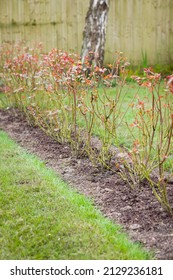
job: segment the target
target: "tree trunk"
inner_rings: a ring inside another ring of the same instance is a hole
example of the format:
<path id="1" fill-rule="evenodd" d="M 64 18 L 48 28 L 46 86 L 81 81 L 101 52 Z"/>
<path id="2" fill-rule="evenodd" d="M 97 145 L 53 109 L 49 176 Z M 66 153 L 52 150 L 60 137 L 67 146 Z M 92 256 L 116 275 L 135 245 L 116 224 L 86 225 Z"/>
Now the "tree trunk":
<path id="1" fill-rule="evenodd" d="M 83 35 L 83 42 L 81 56 L 82 62 L 84 62 L 85 58 L 88 57 L 89 59 L 89 63 L 92 64 L 93 62 L 94 66 L 101 66 L 103 65 L 104 57 L 104 52 L 106 33 L 106 26 L 109 7 L 109 0 L 91 0 L 90 3 L 89 9 L 86 16 L 85 21 L 85 25 Z"/>

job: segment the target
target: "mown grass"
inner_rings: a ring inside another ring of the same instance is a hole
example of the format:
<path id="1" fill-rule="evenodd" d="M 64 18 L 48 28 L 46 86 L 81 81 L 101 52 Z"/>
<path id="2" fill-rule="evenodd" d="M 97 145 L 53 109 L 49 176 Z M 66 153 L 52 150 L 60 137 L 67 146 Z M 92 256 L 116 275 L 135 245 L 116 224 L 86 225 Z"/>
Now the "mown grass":
<path id="1" fill-rule="evenodd" d="M 137 104 L 138 99 L 136 98 L 138 97 L 146 103 L 146 107 L 151 105 L 151 95 L 146 88 L 139 87 L 136 82 L 129 82 L 121 89 L 117 89 L 117 87 L 107 88 L 106 89 L 107 96 L 114 100 L 118 90 L 121 90 L 121 100 L 118 107 L 120 112 L 126 112 L 125 116 L 123 121 L 117 130 L 118 134 L 119 143 L 127 147 L 132 143 L 133 139 L 127 127 L 126 123 L 130 124 L 133 122 L 136 116 L 136 110 L 131 109 L 130 106 L 132 103 Z M 40 91 L 42 92 L 37 92 L 34 96 L 34 103 L 43 111 L 49 112 L 49 110 L 55 110 L 60 107 L 58 98 L 60 98 L 55 94 L 51 95 L 51 99 L 46 92 Z M 10 104 L 10 101 L 8 97 L 6 98 L 5 94 L 1 93 L 0 98 L 0 108 L 7 108 Z M 93 126 L 93 131 L 94 135 L 103 137 L 104 133 L 103 129 L 97 125 Z M 77 124 L 84 128 L 86 125 L 81 113 L 77 113 Z M 32 101 L 30 101 L 30 93 L 28 98 L 28 93 L 22 93 L 21 96 L 25 97 L 25 106 L 28 106 L 28 104 L 32 104 Z M 99 96 L 104 96 L 103 89 L 102 85 L 98 89 Z M 88 94 L 85 99 L 86 105 L 88 102 L 88 106 L 90 106 L 90 95 Z M 66 105 L 69 103 L 69 97 L 65 97 L 67 98 L 63 98 L 63 104 Z M 98 107 L 102 112 L 103 107 L 102 103 L 97 99 Z M 112 139 L 112 140 L 114 144 L 114 139 Z M 13 106 L 15 104 L 11 104 Z M 80 96 L 80 91 L 79 94 Z M 27 100 L 28 99 L 28 103 Z"/>
<path id="2" fill-rule="evenodd" d="M 10 139 L 4 132 L 0 131 L 0 236 L 0 259 L 94 259 L 152 259 L 151 254 L 148 253 L 137 244 L 131 242 L 125 234 L 123 234 L 121 228 L 102 216 L 93 206 L 91 202 L 83 196 L 78 194 L 65 183 L 51 170 L 46 168 L 45 164 L 32 155 L 27 153 Z"/>
<path id="3" fill-rule="evenodd" d="M 112 136 L 112 144 L 117 145 L 117 140 L 118 138 L 118 145 L 127 148 L 131 148 L 134 140 L 134 135 L 138 140 L 138 130 L 133 130 L 133 137 L 128 128 L 129 125 L 133 123 L 139 112 L 135 108 L 138 102 L 138 98 L 145 103 L 145 107 L 151 108 L 151 93 L 144 87 L 140 87 L 134 82 L 127 82 L 121 89 L 117 86 L 110 88 L 106 88 L 106 92 L 108 97 L 114 99 L 116 95 L 119 90 L 121 91 L 121 99 L 118 106 L 119 114 L 119 119 L 121 119 L 120 115 L 126 112 L 122 122 L 117 129 L 117 138 L 116 138 Z M 51 95 L 51 99 L 47 93 L 42 91 L 35 94 L 33 103 L 37 105 L 41 110 L 43 112 L 48 115 L 49 111 L 59 108 L 61 111 L 61 107 L 59 103 L 59 97 L 55 94 Z M 92 130 L 92 134 L 97 136 L 103 140 L 105 133 L 103 127 L 99 121 L 95 118 L 94 123 Z M 169 157 L 164 164 L 166 170 L 172 173 L 173 169 L 173 160 L 172 162 L 173 154 L 171 150 Z M 85 128 L 86 124 L 85 120 L 77 107 L 77 123 L 78 127 Z M 0 108 L 4 108 L 10 105 L 9 100 L 5 95 L 1 93 L 0 98 Z M 22 93 L 21 96 L 25 97 L 24 106 L 28 106 L 28 104 L 32 104 L 30 97 L 28 99 L 28 94 Z M 101 99 L 103 95 L 103 102 L 104 100 L 104 90 L 102 86 L 97 89 Z M 69 98 L 67 94 L 62 100 L 64 107 L 69 103 Z M 90 93 L 85 98 L 85 102 L 90 108 Z M 98 107 L 101 113 L 103 109 L 103 104 L 98 100 Z M 69 120 L 69 123 L 71 123 L 72 114 L 71 111 L 69 115 L 68 112 L 66 116 Z M 161 82 L 160 89 L 164 95 L 164 84 L 165 83 Z M 154 140 L 154 145 L 157 145 L 155 138 Z M 171 101 L 172 100 L 172 96 L 170 95 Z M 133 104 L 134 108 L 130 106 Z M 61 119 L 60 115 L 59 117 L 60 121 Z M 22 99 L 21 97 L 21 102 L 23 102 Z M 15 104 L 11 104 L 12 106 Z M 163 102 L 164 104 L 164 97 Z"/>
<path id="4" fill-rule="evenodd" d="M 119 143 L 127 147 L 131 144 L 133 140 L 125 123 L 130 123 L 134 121 L 135 115 L 135 111 L 131 110 L 127 110 L 130 104 L 137 101 L 135 97 L 138 92 L 140 97 L 140 98 L 145 100 L 146 103 L 151 101 L 151 97 L 148 94 L 147 90 L 144 88 L 140 88 L 140 91 L 138 86 L 135 82 L 130 82 L 123 86 L 121 95 L 123 96 L 121 107 L 121 111 L 127 112 L 121 125 L 117 130 L 118 134 Z M 36 93 L 34 99 L 34 103 L 43 111 L 49 112 L 49 110 L 55 110 L 60 107 L 58 97 L 56 94 L 52 95 L 50 100 L 46 92 L 41 91 Z M 0 98 L 0 108 L 5 108 L 10 106 L 10 102 L 9 98 L 4 95 L 6 94 L 1 93 Z M 93 134 L 99 137 L 104 137 L 104 132 L 102 128 L 96 124 L 93 127 Z M 117 86 L 112 88 L 107 88 L 106 90 L 108 97 L 113 98 L 117 95 Z M 80 112 L 77 116 L 77 124 L 81 127 L 85 128 L 86 124 L 84 119 Z M 30 102 L 31 104 L 30 98 L 28 99 L 28 94 L 22 93 L 22 96 L 25 97 L 25 103 L 26 107 Z M 85 102 L 90 106 L 90 95 L 86 96 Z M 69 98 L 64 98 L 63 103 L 65 105 L 67 105 L 69 101 Z M 99 94 L 102 95 L 103 91 L 102 85 L 98 89 Z M 102 104 L 98 99 L 98 106 L 102 111 Z M 113 145 L 114 143 L 114 139 L 112 139 Z M 15 104 L 11 104 L 13 106 Z"/>

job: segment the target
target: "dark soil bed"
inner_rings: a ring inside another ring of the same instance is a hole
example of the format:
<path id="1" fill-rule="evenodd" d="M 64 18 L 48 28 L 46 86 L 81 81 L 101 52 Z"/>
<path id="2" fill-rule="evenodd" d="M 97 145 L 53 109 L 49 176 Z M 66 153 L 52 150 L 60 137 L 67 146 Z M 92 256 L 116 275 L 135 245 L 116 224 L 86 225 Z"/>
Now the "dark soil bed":
<path id="1" fill-rule="evenodd" d="M 153 251 L 157 259 L 173 259 L 173 218 L 165 211 L 162 208 L 153 195 L 150 188 L 146 185 L 134 190 L 130 189 L 119 176 L 118 173 L 114 173 L 110 171 L 101 171 L 97 168 L 93 167 L 89 160 L 85 158 L 81 159 L 76 159 L 73 155 L 68 145 L 59 144 L 43 133 L 39 128 L 29 126 L 25 120 L 19 116 L 14 116 L 10 110 L 6 111 L 0 110 L 0 129 L 6 131 L 10 137 L 16 141 L 22 147 L 35 154 L 45 162 L 47 166 L 51 167 L 61 176 L 63 180 L 67 181 L 74 189 L 92 199 L 97 208 L 99 208 L 104 215 L 117 223 L 121 224 L 126 232 L 129 234 L 132 240 L 140 242 L 148 249 Z M 172 199 L 173 201 L 173 185 L 167 185 Z"/>

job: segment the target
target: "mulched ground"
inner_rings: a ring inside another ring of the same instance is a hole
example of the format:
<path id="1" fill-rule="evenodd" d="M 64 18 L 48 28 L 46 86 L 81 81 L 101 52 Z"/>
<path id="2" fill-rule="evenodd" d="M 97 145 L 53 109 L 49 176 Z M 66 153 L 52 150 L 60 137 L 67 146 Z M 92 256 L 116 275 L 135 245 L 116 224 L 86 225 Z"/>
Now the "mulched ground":
<path id="1" fill-rule="evenodd" d="M 80 159 L 76 159 L 72 153 L 69 146 L 60 144 L 56 142 L 42 132 L 39 128 L 29 126 L 26 121 L 19 116 L 14 116 L 10 110 L 6 111 L 0 110 L 0 129 L 6 131 L 10 137 L 16 141 L 22 147 L 35 154 L 45 162 L 47 166 L 52 168 L 60 175 L 62 179 L 68 182 L 74 189 L 92 199 L 97 208 L 99 208 L 104 215 L 117 223 L 117 222 L 123 226 L 125 232 L 128 232 L 132 240 L 139 242 L 147 248 L 153 251 L 157 259 L 173 259 L 173 218 L 165 211 L 162 208 L 153 195 L 150 188 L 146 185 L 134 190 L 130 189 L 117 174 L 110 171 L 102 171 L 92 166 L 91 162 L 87 158 Z M 170 196 L 173 203 L 173 185 L 168 185 Z"/>

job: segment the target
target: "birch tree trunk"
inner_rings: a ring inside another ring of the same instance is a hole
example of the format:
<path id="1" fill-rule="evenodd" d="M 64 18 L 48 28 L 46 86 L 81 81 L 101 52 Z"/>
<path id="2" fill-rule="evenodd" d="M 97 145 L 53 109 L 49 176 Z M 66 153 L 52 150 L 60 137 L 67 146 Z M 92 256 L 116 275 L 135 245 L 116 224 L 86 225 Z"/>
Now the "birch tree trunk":
<path id="1" fill-rule="evenodd" d="M 89 62 L 94 64 L 94 66 L 101 66 L 103 65 L 104 57 L 104 53 L 106 34 L 106 27 L 108 14 L 109 6 L 109 0 L 90 0 L 90 5 L 85 20 L 85 25 L 83 35 L 83 42 L 81 56 L 82 62 L 84 62 L 86 56 L 90 57 L 89 58 Z"/>

